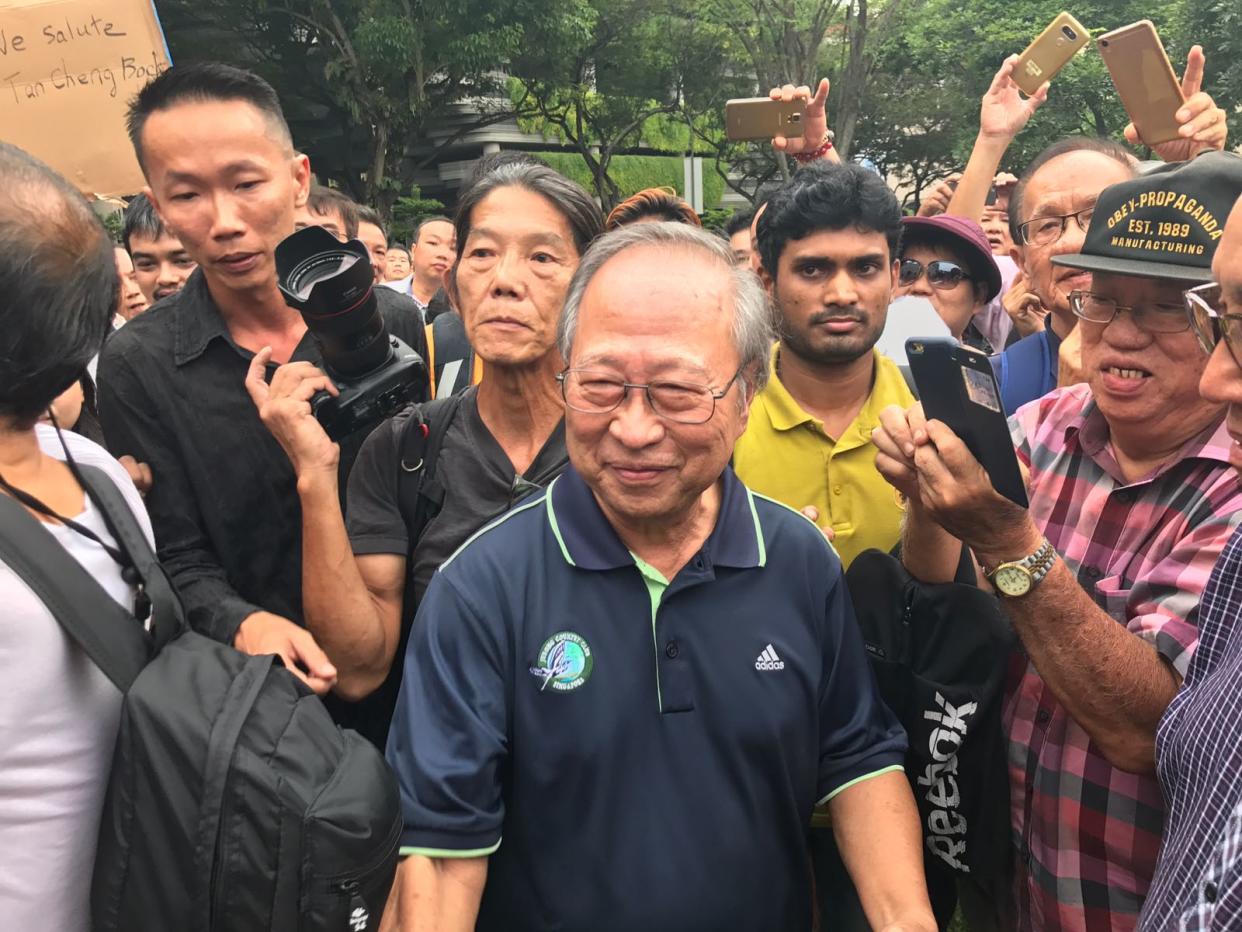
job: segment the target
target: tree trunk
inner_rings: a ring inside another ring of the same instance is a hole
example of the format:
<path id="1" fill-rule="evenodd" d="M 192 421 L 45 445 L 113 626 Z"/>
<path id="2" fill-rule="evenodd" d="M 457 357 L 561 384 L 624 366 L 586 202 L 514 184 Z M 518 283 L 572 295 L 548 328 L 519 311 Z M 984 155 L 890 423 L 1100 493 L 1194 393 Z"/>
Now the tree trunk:
<path id="1" fill-rule="evenodd" d="M 375 122 L 373 128 L 373 152 L 371 165 L 367 175 L 365 203 L 373 205 L 378 202 L 380 193 L 383 189 L 386 178 L 387 155 L 390 133 L 390 124 L 386 117 Z"/>
<path id="2" fill-rule="evenodd" d="M 843 91 L 837 111 L 835 145 L 842 159 L 848 159 L 851 153 L 853 140 L 856 130 L 860 107 L 865 91 L 866 70 L 864 57 L 868 30 L 868 9 L 867 0 L 855 0 L 847 12 L 846 24 L 848 47 L 848 57 L 843 77 Z"/>

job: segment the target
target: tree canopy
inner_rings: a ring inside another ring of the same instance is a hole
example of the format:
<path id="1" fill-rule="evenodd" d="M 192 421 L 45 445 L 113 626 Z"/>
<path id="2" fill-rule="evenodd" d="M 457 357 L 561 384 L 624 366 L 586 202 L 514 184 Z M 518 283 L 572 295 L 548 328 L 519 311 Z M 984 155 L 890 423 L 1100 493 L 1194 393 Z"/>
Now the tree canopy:
<path id="1" fill-rule="evenodd" d="M 843 157 L 864 157 L 905 184 L 914 200 L 927 184 L 964 163 L 974 138 L 979 100 L 1004 56 L 1022 49 L 1063 7 L 1063 0 L 755 0 L 159 0 L 173 60 L 222 59 L 256 70 L 276 86 L 296 137 L 321 178 L 391 215 L 398 198 L 417 198 L 416 183 L 446 147 L 485 124 L 512 119 L 557 141 L 577 159 L 605 207 L 629 193 L 619 155 L 703 155 L 714 165 L 717 183 L 747 197 L 788 168 L 762 143 L 734 144 L 723 138 L 723 104 L 729 97 L 752 96 L 782 83 L 813 84 L 821 74 L 832 78 L 828 115 Z M 1180 73 L 1191 44 L 1203 44 L 1207 54 L 1206 88 L 1229 110 L 1233 140 L 1241 131 L 1242 65 L 1242 6 L 1235 0 L 1156 0 L 1146 8 Z M 1054 81 L 1049 99 L 1008 154 L 1006 167 L 1015 171 L 1048 142 L 1072 132 L 1119 136 L 1127 120 L 1099 56 L 1090 45 Z M 1130 22 L 1136 15 L 1127 0 L 1081 0 L 1074 14 L 1096 34 Z"/>

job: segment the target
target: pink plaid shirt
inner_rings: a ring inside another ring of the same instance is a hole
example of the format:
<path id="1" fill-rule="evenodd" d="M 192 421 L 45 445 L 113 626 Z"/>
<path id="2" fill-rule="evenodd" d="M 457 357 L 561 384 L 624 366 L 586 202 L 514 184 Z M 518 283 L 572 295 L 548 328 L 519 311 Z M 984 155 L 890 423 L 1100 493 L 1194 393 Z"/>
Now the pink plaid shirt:
<path id="1" fill-rule="evenodd" d="M 1242 516 L 1242 487 L 1227 459 L 1230 440 L 1221 422 L 1189 442 L 1175 459 L 1142 481 L 1126 483 L 1110 449 L 1107 425 L 1085 384 L 1058 390 L 1019 409 L 1009 422 L 1020 457 L 1030 470 L 1031 514 L 1085 591 L 1112 617 L 1150 644 L 1184 677 L 1197 642 L 1199 601 L 1214 564 Z M 1154 872 L 1164 820 L 1164 801 L 1155 775 L 1136 775 L 1113 767 L 1055 697 L 1025 656 L 1016 656 L 1011 671 L 1003 719 L 1008 733 L 1012 826 L 1017 853 L 1016 892 L 1019 928 L 1044 931 L 1133 930 Z"/>

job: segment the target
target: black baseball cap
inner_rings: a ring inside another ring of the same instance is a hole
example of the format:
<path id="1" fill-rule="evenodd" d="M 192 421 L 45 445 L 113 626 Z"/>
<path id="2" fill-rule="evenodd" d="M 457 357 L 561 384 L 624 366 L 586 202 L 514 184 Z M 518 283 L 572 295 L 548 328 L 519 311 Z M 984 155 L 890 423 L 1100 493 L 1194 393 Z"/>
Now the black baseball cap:
<path id="1" fill-rule="evenodd" d="M 1080 253 L 1052 257 L 1054 264 L 1091 271 L 1190 282 L 1211 282 L 1211 262 L 1229 214 L 1242 193 L 1242 155 L 1213 151 L 1201 154 L 1190 161 L 1165 165 L 1132 179 L 1104 188 L 1099 197 Z"/>

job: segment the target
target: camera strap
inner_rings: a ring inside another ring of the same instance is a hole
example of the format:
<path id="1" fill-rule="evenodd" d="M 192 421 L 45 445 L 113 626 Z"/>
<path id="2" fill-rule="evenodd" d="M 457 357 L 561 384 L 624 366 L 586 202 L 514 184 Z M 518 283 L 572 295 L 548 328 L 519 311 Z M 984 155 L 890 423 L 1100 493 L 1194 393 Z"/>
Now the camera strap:
<path id="1" fill-rule="evenodd" d="M 462 395 L 452 395 L 415 407 L 402 431 L 398 472 L 398 506 L 406 529 L 409 545 L 412 550 L 426 527 L 439 511 L 444 499 L 445 489 L 435 476 L 438 459 L 444 439 L 461 404 Z"/>

